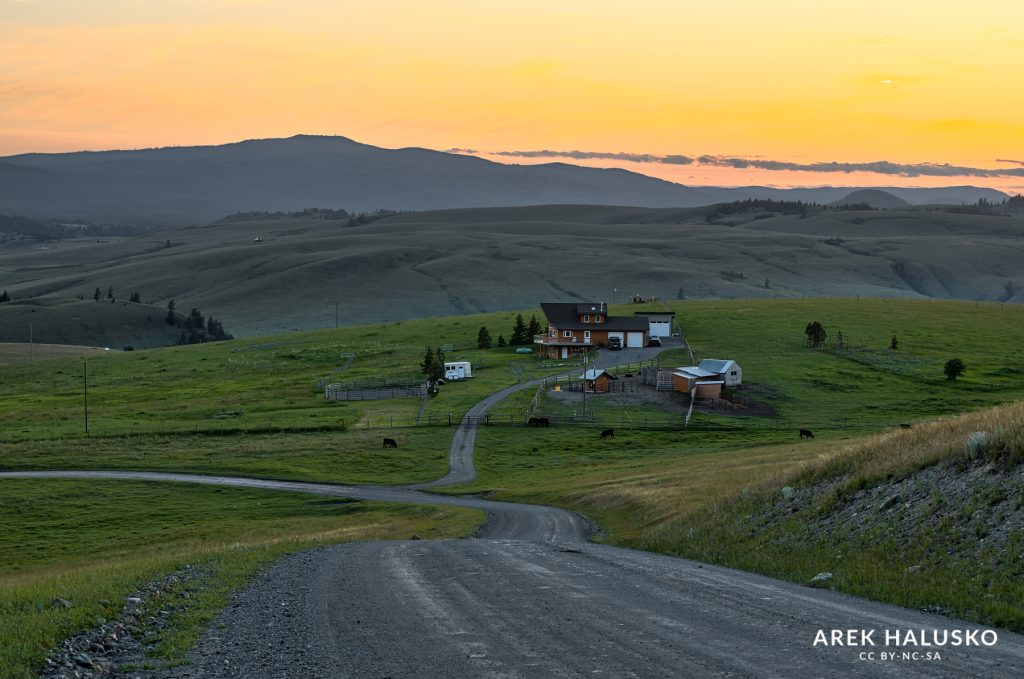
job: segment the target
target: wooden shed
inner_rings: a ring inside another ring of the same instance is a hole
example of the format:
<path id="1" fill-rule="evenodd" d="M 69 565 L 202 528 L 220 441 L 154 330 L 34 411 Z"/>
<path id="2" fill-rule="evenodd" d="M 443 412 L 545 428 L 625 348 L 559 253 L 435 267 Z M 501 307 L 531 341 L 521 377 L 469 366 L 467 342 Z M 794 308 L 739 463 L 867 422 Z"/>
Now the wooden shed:
<path id="1" fill-rule="evenodd" d="M 580 376 L 584 383 L 584 388 L 587 392 L 594 393 L 607 393 L 610 389 L 610 382 L 619 378 L 602 369 L 590 369 Z"/>

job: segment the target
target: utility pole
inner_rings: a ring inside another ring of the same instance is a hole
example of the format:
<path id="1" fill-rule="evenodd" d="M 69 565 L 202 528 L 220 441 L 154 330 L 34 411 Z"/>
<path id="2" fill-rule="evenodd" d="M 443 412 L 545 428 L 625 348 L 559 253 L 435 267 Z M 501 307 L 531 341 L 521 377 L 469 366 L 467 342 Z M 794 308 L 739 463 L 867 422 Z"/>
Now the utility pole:
<path id="1" fill-rule="evenodd" d="M 84 393 L 84 425 L 86 436 L 89 432 L 88 411 L 88 378 L 87 359 L 83 359 L 83 365 L 84 373 L 83 371 Z"/>
<path id="2" fill-rule="evenodd" d="M 588 352 L 585 348 L 584 353 L 584 364 L 583 362 L 584 371 L 582 384 L 582 393 L 583 397 L 582 412 L 583 417 L 586 418 L 586 397 L 587 375 Z"/>
<path id="3" fill-rule="evenodd" d="M 337 329 L 339 326 L 339 300 L 336 298 L 334 302 L 335 304 L 335 328 Z"/>
<path id="4" fill-rule="evenodd" d="M 29 324 L 30 330 L 30 363 L 34 362 L 33 361 L 34 338 L 33 335 L 33 324 L 31 323 Z"/>

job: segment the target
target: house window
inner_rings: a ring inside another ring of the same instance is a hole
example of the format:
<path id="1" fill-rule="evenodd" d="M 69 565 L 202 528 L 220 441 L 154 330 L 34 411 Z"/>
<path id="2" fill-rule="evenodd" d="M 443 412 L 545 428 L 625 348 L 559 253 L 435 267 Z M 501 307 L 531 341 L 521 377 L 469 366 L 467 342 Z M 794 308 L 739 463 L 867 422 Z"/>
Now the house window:
<path id="1" fill-rule="evenodd" d="M 588 323 L 590 322 L 590 318 L 589 314 L 585 314 L 583 320 L 584 323 Z"/>
<path id="2" fill-rule="evenodd" d="M 595 317 L 595 322 L 597 323 L 601 323 L 602 321 L 602 317 L 599 315 Z"/>
<path id="3" fill-rule="evenodd" d="M 737 375 L 737 371 L 734 370 L 730 372 L 730 375 L 734 376 Z"/>
<path id="4" fill-rule="evenodd" d="M 564 331 L 563 332 L 563 337 L 572 337 L 573 335 L 572 331 L 566 330 Z"/>
<path id="5" fill-rule="evenodd" d="M 584 331 L 584 339 L 587 341 L 589 341 L 591 336 L 591 332 L 588 330 L 589 331 Z"/>

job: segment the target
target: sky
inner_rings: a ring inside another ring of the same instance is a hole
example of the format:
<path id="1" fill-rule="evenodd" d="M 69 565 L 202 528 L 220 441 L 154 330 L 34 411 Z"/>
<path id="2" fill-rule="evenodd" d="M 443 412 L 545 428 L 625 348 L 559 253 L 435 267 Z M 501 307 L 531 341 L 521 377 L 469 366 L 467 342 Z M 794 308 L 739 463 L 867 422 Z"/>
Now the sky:
<path id="1" fill-rule="evenodd" d="M 978 0 L 968 3 L 909 0 L 731 0 L 727 2 L 676 0 L 456 0 L 351 2 L 347 0 L 0 0 L 0 154 L 206 144 L 299 134 L 336 134 L 387 148 L 414 146 L 471 153 L 504 163 L 563 162 L 630 169 L 686 184 L 857 185 L 925 186 L 968 184 L 1024 192 L 1024 32 L 1024 1 Z"/>

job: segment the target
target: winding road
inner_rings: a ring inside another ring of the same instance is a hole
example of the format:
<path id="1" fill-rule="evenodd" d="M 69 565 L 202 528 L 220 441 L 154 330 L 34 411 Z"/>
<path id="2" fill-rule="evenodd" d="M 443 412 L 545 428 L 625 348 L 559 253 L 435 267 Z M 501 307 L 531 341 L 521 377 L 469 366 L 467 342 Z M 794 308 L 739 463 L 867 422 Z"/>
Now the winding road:
<path id="1" fill-rule="evenodd" d="M 5 472 L 0 477 L 123 478 L 228 485 L 395 502 L 470 507 L 485 510 L 489 517 L 476 539 L 345 544 L 301 552 L 283 558 L 257 577 L 219 616 L 192 653 L 193 664 L 160 673 L 160 677 L 383 678 L 708 677 L 1024 677 L 1024 637 L 1000 631 L 995 645 L 943 647 L 906 644 L 907 632 L 930 643 L 933 630 L 980 630 L 977 625 L 692 561 L 586 542 L 587 524 L 582 517 L 561 509 L 424 493 L 417 489 L 472 480 L 475 427 L 465 419 L 452 438 L 450 474 L 435 483 L 406 488 L 285 482 L 232 477 L 148 472 Z M 819 630 L 863 630 L 874 645 L 853 646 L 815 643 Z M 469 413 L 480 414 L 524 383 L 490 396 Z M 901 644 L 887 644 L 887 633 L 900 635 Z"/>

